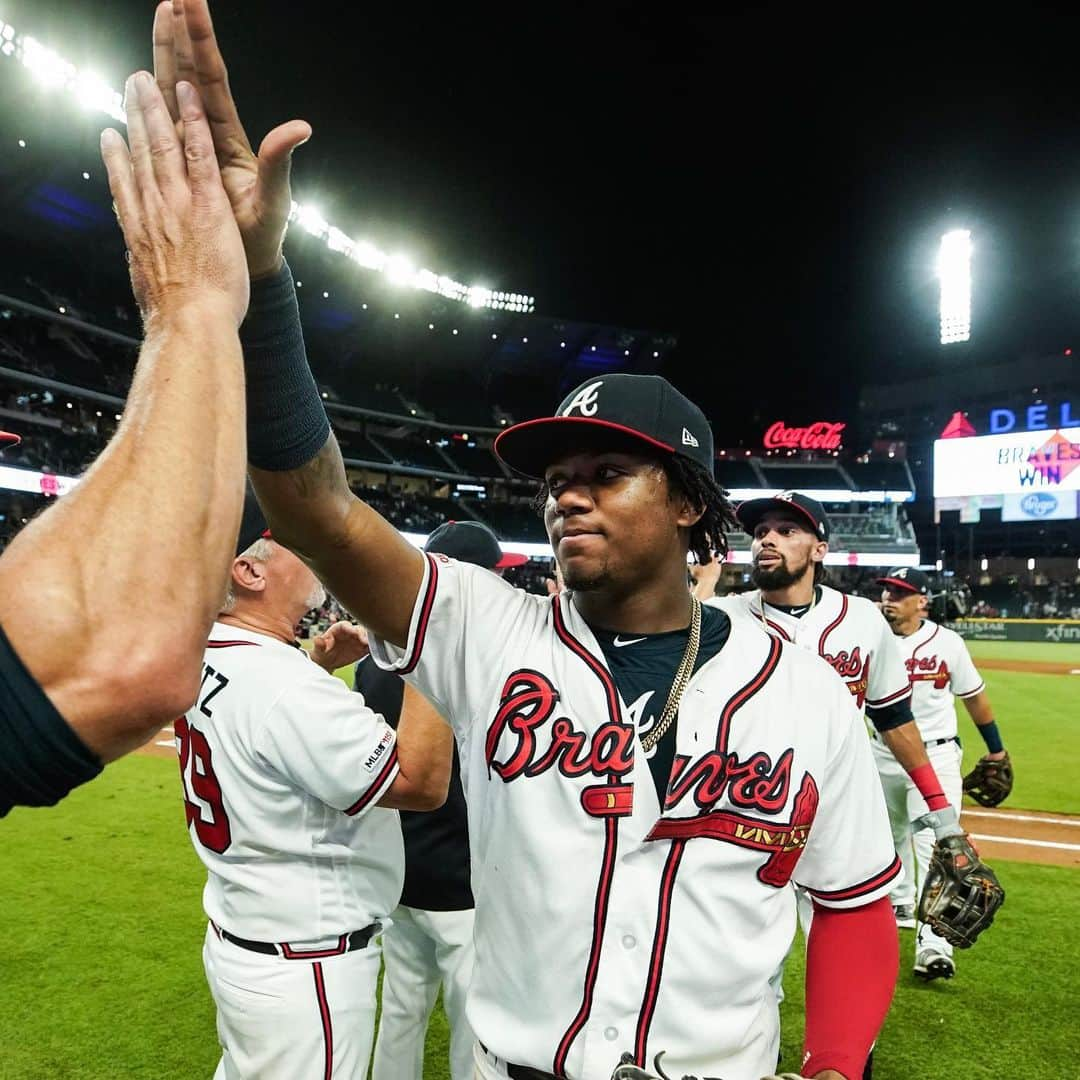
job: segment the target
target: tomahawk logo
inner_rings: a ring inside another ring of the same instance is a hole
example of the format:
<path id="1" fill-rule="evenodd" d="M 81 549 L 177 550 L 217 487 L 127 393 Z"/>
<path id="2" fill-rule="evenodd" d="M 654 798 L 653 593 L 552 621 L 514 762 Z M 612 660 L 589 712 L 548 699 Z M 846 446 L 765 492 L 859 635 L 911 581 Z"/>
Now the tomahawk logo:
<path id="1" fill-rule="evenodd" d="M 564 410 L 562 416 L 568 416 L 576 411 L 585 416 L 594 416 L 598 410 L 598 396 L 599 388 L 604 384 L 602 379 L 581 388 Z"/>
<path id="2" fill-rule="evenodd" d="M 699 441 L 685 426 L 682 430 L 682 444 L 686 446 L 699 447 Z"/>

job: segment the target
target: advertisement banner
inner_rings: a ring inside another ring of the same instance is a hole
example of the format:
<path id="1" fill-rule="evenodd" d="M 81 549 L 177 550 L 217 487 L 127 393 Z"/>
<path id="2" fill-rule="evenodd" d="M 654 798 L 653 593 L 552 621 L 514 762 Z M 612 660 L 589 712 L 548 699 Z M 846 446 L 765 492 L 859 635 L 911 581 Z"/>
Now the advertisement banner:
<path id="1" fill-rule="evenodd" d="M 1012 494 L 1004 496 L 1002 508 L 1002 521 L 1011 522 L 1030 521 L 1065 520 L 1077 519 L 1078 492 L 1072 491 L 1039 491 L 1021 495 Z"/>
<path id="2" fill-rule="evenodd" d="M 948 623 L 948 627 L 966 639 L 985 641 L 1013 641 L 1036 642 L 1080 643 L 1080 620 L 964 619 Z"/>
<path id="3" fill-rule="evenodd" d="M 934 498 L 1003 494 L 1024 495 L 1033 492 L 1075 492 L 1080 489 L 1080 428 L 1073 427 L 1047 431 L 1032 431 L 966 438 L 938 439 L 934 445 Z"/>

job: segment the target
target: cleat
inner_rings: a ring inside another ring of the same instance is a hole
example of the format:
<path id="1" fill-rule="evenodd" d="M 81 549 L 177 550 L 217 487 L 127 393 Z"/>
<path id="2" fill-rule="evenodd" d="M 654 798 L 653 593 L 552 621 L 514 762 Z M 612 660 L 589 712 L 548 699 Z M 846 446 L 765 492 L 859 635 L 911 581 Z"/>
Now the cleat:
<path id="1" fill-rule="evenodd" d="M 955 964 L 952 958 L 933 949 L 928 949 L 918 953 L 913 970 L 916 977 L 929 981 L 940 978 L 949 979 L 955 975 Z"/>
<path id="2" fill-rule="evenodd" d="M 893 911 L 897 927 L 903 929 L 914 929 L 916 925 L 914 905 L 909 904 L 905 905 L 893 905 Z"/>

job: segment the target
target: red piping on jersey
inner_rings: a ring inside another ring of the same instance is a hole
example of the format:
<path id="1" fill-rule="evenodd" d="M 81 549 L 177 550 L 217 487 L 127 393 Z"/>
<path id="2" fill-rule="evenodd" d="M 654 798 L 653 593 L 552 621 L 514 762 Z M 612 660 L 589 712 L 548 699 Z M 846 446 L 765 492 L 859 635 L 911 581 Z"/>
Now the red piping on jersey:
<path id="1" fill-rule="evenodd" d="M 346 815 L 353 816 L 362 810 L 380 795 L 391 774 L 398 764 L 398 751 L 396 742 L 388 758 L 376 779 L 358 801 L 344 811 Z"/>
<path id="2" fill-rule="evenodd" d="M 845 901 L 855 899 L 870 893 L 883 886 L 895 878 L 899 874 L 901 867 L 899 857 L 894 855 L 894 859 L 885 870 L 863 881 L 841 890 L 827 891 L 811 889 L 806 890 L 814 897 L 826 901 Z"/>
<path id="3" fill-rule="evenodd" d="M 283 958 L 291 960 L 302 960 L 319 959 L 343 955 L 348 949 L 348 936 L 343 934 L 339 936 L 338 946 L 332 948 L 307 951 L 294 951 L 287 942 L 280 943 Z"/>
<path id="4" fill-rule="evenodd" d="M 770 637 L 770 647 L 768 656 L 758 673 L 731 698 L 723 709 L 718 727 L 717 738 L 717 750 L 726 754 L 731 721 L 734 713 L 757 693 L 772 675 L 779 661 L 782 649 L 780 641 L 774 637 Z"/>
<path id="5" fill-rule="evenodd" d="M 763 599 L 761 609 L 758 613 L 768 627 L 772 629 L 786 641 L 791 642 L 794 640 L 788 634 L 784 627 L 770 619 L 764 614 L 764 602 Z"/>
<path id="6" fill-rule="evenodd" d="M 635 1061 L 641 1069 L 645 1067 L 647 1039 L 656 1008 L 671 917 L 671 901 L 676 877 L 685 846 L 685 841 L 676 841 L 672 843 L 663 874 L 658 905 L 657 921 L 645 994 L 639 1016 L 635 1046 Z"/>
<path id="7" fill-rule="evenodd" d="M 593 934 L 585 976 L 581 1006 L 559 1043 L 553 1061 L 552 1071 L 556 1076 L 564 1077 L 566 1062 L 570 1047 L 583 1028 L 591 1012 L 616 858 L 618 834 L 618 817 L 605 817 L 605 844 L 594 907 Z M 561 597 L 557 595 L 552 600 L 553 622 L 557 637 L 588 666 L 604 687 L 610 719 L 614 723 L 622 722 L 618 693 L 611 675 L 604 665 L 571 635 L 565 624 L 561 610 Z M 609 784 L 618 784 L 618 778 L 611 774 L 608 779 Z"/>
<path id="8" fill-rule="evenodd" d="M 250 646 L 261 647 L 260 643 L 243 640 L 212 640 L 207 642 L 207 648 L 221 648 L 237 646 Z"/>
<path id="9" fill-rule="evenodd" d="M 937 635 L 941 627 L 936 624 L 933 633 L 924 641 L 918 644 L 912 651 L 912 658 L 913 660 L 921 648 L 929 644 Z"/>
<path id="10" fill-rule="evenodd" d="M 332 1080 L 333 1072 L 333 1046 L 332 1025 L 329 1005 L 326 995 L 321 963 L 316 962 L 312 966 L 324 1037 L 324 1080 Z"/>
<path id="11" fill-rule="evenodd" d="M 414 641 L 412 655 L 408 663 L 398 670 L 398 674 L 403 675 L 412 672 L 420 660 L 437 588 L 438 578 L 438 572 L 436 560 L 432 555 L 426 554 L 430 567 L 427 585 Z"/>
<path id="12" fill-rule="evenodd" d="M 831 633 L 844 619 L 848 610 L 848 600 L 847 595 L 841 593 L 841 607 L 840 612 L 836 619 L 830 624 L 823 631 L 819 640 L 818 651 L 819 655 L 824 656 L 825 644 L 827 638 Z"/>
<path id="13" fill-rule="evenodd" d="M 868 699 L 866 703 L 870 707 L 879 708 L 910 695 L 911 691 L 910 680 L 908 685 L 882 699 L 876 701 L 872 701 Z"/>

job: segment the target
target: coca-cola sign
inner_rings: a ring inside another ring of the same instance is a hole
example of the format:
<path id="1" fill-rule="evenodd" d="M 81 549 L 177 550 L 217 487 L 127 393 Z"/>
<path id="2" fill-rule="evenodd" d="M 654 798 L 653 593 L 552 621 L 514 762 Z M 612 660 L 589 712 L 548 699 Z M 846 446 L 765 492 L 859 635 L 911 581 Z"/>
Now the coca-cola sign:
<path id="1" fill-rule="evenodd" d="M 811 450 L 839 450 L 842 443 L 842 434 L 846 426 L 844 422 L 817 422 L 805 427 L 786 427 L 782 421 L 777 421 L 768 428 L 764 436 L 764 446 L 770 449 L 781 448 Z"/>

